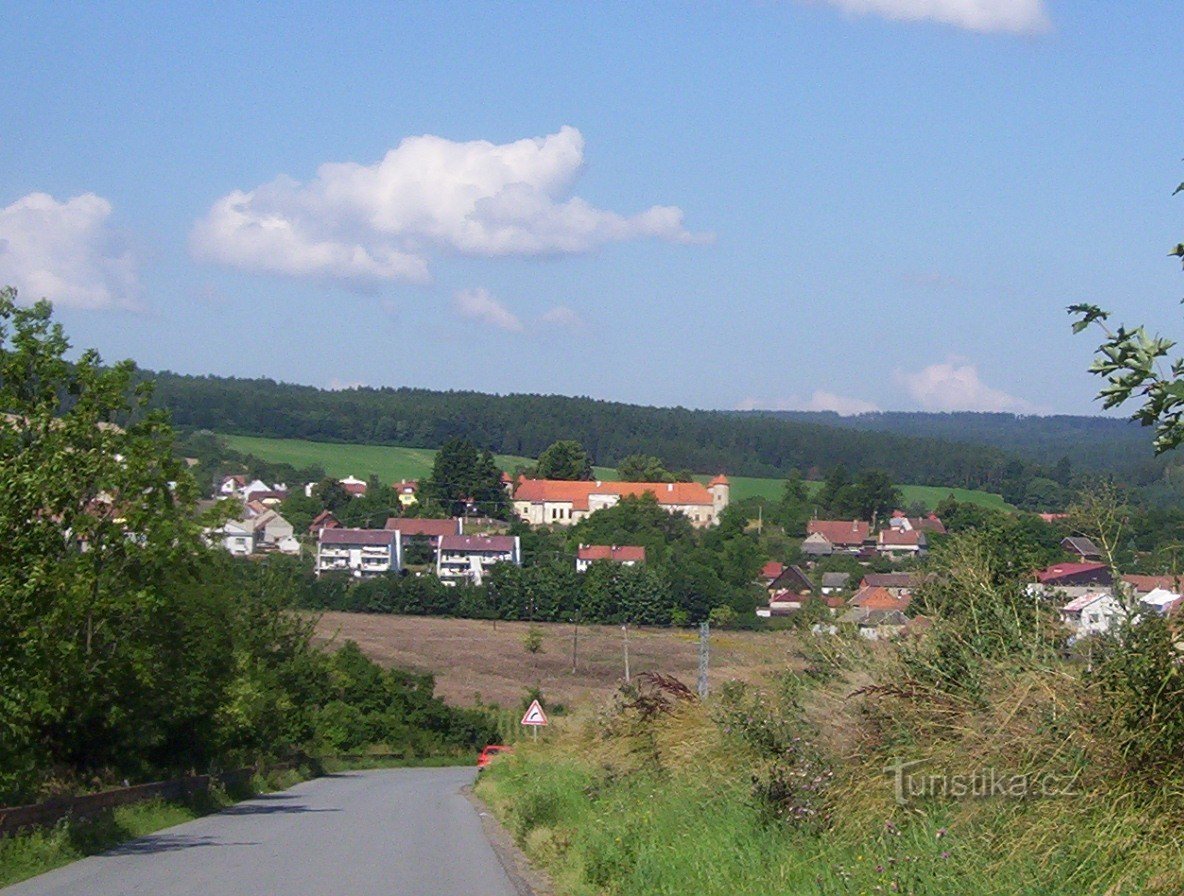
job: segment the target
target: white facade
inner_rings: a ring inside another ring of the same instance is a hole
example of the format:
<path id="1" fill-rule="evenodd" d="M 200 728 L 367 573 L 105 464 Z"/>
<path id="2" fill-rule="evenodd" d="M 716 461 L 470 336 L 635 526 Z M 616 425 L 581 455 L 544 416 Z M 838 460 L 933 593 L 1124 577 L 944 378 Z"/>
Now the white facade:
<path id="1" fill-rule="evenodd" d="M 1078 638 L 1105 633 L 1115 624 L 1123 619 L 1126 615 L 1122 604 L 1109 592 L 1095 592 L 1072 600 L 1061 609 L 1061 620 L 1074 631 L 1074 636 Z"/>
<path id="2" fill-rule="evenodd" d="M 318 576 L 326 572 L 346 572 L 356 577 L 366 577 L 384 574 L 402 568 L 401 538 L 399 531 L 348 529 L 321 529 L 318 540 L 315 570 Z"/>
<path id="3" fill-rule="evenodd" d="M 466 582 L 479 585 L 492 567 L 499 563 L 510 563 L 521 566 L 520 539 L 516 536 L 457 536 L 441 536 L 437 552 L 436 574 L 442 583 L 450 585 Z"/>

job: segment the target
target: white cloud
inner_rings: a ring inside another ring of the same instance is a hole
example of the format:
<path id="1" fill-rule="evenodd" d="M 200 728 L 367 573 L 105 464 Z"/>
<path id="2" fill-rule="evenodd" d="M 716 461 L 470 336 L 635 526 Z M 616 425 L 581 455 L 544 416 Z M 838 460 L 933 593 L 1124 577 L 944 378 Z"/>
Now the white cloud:
<path id="1" fill-rule="evenodd" d="M 484 288 L 460 290 L 453 297 L 454 308 L 463 317 L 477 320 L 508 332 L 519 332 L 524 329 L 520 320 Z"/>
<path id="2" fill-rule="evenodd" d="M 872 14 L 891 19 L 909 21 L 934 21 L 978 32 L 1004 32 L 1028 34 L 1046 31 L 1051 25 L 1042 0 L 824 0 L 845 11 L 856 14 Z"/>
<path id="3" fill-rule="evenodd" d="M 582 317 L 574 310 L 563 305 L 551 308 L 540 316 L 540 322 L 552 326 L 570 329 L 582 329 L 586 324 Z"/>
<path id="4" fill-rule="evenodd" d="M 879 407 L 873 403 L 860 399 L 841 395 L 823 390 L 815 390 L 808 399 L 797 398 L 770 400 L 750 397 L 743 400 L 737 406 L 737 410 L 790 410 L 813 411 L 832 411 L 842 416 L 848 416 L 881 411 Z"/>
<path id="5" fill-rule="evenodd" d="M 23 301 L 31 302 L 45 297 L 60 306 L 97 310 L 137 307 L 140 292 L 133 256 L 108 222 L 113 207 L 107 200 L 89 192 L 60 203 L 46 193 L 32 193 L 0 210 L 0 284 L 15 285 Z"/>
<path id="6" fill-rule="evenodd" d="M 911 397 L 926 411 L 984 411 L 1030 413 L 1037 411 L 1030 402 L 989 386 L 981 381 L 976 366 L 960 359 L 953 358 L 944 363 L 934 364 L 914 372 L 899 372 L 895 375 Z"/>
<path id="7" fill-rule="evenodd" d="M 307 184 L 282 177 L 249 191 L 235 190 L 217 201 L 191 232 L 191 249 L 197 257 L 247 270 L 368 283 L 391 281 L 428 282 L 430 254 L 437 251 L 485 257 L 583 253 L 610 242 L 650 237 L 685 243 L 701 239 L 684 229 L 681 209 L 657 205 L 631 217 L 600 209 L 569 193 L 584 164 L 584 139 L 578 130 L 566 126 L 549 136 L 499 144 L 483 141 L 457 142 L 429 135 L 406 138 L 376 164 L 325 163 Z"/>

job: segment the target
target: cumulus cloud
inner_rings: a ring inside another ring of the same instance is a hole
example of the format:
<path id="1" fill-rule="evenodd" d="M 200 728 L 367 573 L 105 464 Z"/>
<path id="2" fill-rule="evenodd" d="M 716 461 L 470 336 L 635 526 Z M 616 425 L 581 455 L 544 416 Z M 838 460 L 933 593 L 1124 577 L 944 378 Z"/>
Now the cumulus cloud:
<path id="1" fill-rule="evenodd" d="M 585 326 L 585 321 L 576 311 L 566 306 L 557 306 L 540 315 L 540 321 L 545 324 L 551 326 L 570 329 L 579 329 Z"/>
<path id="2" fill-rule="evenodd" d="M 934 21 L 977 32 L 1004 32 L 1026 34 L 1042 32 L 1051 27 L 1043 0 L 824 0 L 837 7 L 853 14 L 872 14 L 891 19 L 907 21 Z"/>
<path id="3" fill-rule="evenodd" d="M 630 217 L 598 208 L 569 193 L 584 164 L 584 139 L 576 128 L 565 126 L 554 134 L 502 144 L 481 141 L 457 142 L 431 135 L 408 137 L 375 164 L 325 163 L 307 184 L 283 177 L 251 190 L 236 190 L 217 200 L 191 232 L 191 249 L 197 257 L 247 270 L 366 283 L 389 281 L 425 282 L 429 280 L 429 257 L 436 251 L 483 257 L 584 253 L 606 243 L 649 237 L 688 243 L 700 239 L 685 229 L 680 208 L 657 205 Z"/>
<path id="4" fill-rule="evenodd" d="M 137 307 L 140 292 L 134 258 L 109 222 L 113 207 L 107 200 L 90 192 L 61 202 L 44 193 L 32 193 L 0 210 L 0 283 L 16 286 L 22 299 L 29 302 L 46 298 L 61 306 L 97 310 Z"/>
<path id="5" fill-rule="evenodd" d="M 523 330 L 522 322 L 503 304 L 496 299 L 484 288 L 460 290 L 453 296 L 453 304 L 456 311 L 463 317 L 476 320 L 508 332 L 519 332 Z"/>
<path id="6" fill-rule="evenodd" d="M 879 407 L 873 403 L 857 398 L 841 395 L 825 390 L 815 390 L 808 399 L 797 398 L 770 400 L 751 397 L 745 399 L 738 404 L 737 410 L 790 410 L 813 411 L 832 411 L 842 416 L 850 416 L 881 411 Z"/>
<path id="7" fill-rule="evenodd" d="M 976 366 L 959 359 L 951 359 L 944 363 L 933 364 L 914 372 L 898 372 L 896 376 L 908 393 L 925 411 L 983 411 L 1031 413 L 1037 410 L 1030 402 L 989 386 L 981 380 Z"/>

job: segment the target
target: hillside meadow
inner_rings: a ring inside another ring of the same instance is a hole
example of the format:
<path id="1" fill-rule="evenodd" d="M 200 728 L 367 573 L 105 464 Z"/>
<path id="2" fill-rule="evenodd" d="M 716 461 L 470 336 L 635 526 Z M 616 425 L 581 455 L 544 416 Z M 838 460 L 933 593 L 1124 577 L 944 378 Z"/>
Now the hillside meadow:
<path id="1" fill-rule="evenodd" d="M 387 482 L 423 478 L 430 474 L 435 453 L 433 449 L 357 444 L 327 443 L 304 440 L 235 435 L 222 435 L 231 449 L 274 462 L 283 462 L 297 466 L 320 465 L 330 476 L 343 477 L 350 475 L 365 478 L 372 474 Z M 905 503 L 920 502 L 931 509 L 948 496 L 953 495 L 958 501 L 999 509 L 1008 508 L 1001 495 L 978 490 L 904 484 L 900 486 Z M 733 500 L 738 501 L 753 497 L 762 497 L 770 501 L 778 500 L 782 491 L 782 479 L 730 476 Z M 514 455 L 495 455 L 496 462 L 504 469 L 510 470 L 533 463 L 533 459 Z M 607 480 L 616 478 L 615 468 L 595 467 L 596 475 Z M 711 475 L 705 474 L 696 478 L 706 482 Z"/>

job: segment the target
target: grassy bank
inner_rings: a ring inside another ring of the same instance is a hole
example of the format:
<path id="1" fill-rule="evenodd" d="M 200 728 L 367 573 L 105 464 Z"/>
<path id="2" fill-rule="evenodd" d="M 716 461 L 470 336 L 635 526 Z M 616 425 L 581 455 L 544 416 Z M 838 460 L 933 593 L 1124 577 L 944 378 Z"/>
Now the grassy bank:
<path id="1" fill-rule="evenodd" d="M 842 675 L 825 684 L 792 675 L 763 692 L 735 687 L 705 703 L 643 688 L 619 695 L 611 708 L 552 732 L 551 739 L 498 761 L 477 788 L 534 861 L 551 871 L 561 894 L 873 894 L 1107 894 L 1178 893 L 1184 890 L 1184 857 L 1175 834 L 1182 819 L 1178 783 L 1137 781 L 1118 773 L 1108 746 L 1090 737 L 1073 713 L 1079 684 L 1070 674 L 1050 682 L 1022 674 L 997 681 L 987 701 L 971 706 L 886 688 L 854 694 L 857 682 L 867 685 L 892 665 L 879 655 L 850 664 Z M 972 772 L 993 774 L 1013 787 L 1022 775 L 1028 792 L 975 796 L 937 787 Z M 925 774 L 905 781 L 905 806 L 897 803 L 893 777 L 883 769 L 897 758 L 916 763 Z"/>

